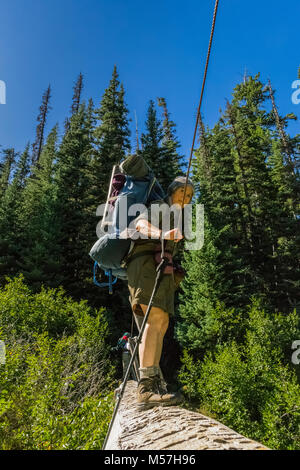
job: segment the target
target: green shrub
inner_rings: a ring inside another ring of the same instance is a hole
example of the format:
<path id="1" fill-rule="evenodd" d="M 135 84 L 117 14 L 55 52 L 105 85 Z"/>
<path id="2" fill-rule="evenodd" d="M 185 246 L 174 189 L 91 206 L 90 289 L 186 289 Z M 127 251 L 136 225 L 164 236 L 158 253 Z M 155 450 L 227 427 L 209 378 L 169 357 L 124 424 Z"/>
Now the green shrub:
<path id="1" fill-rule="evenodd" d="M 60 335 L 64 332 L 68 334 L 74 332 L 74 321 L 72 315 L 74 311 L 80 311 L 82 307 L 81 303 L 74 303 L 71 298 L 66 297 L 64 291 L 61 287 L 56 289 L 46 289 L 42 287 L 40 292 L 36 294 L 32 294 L 31 290 L 23 283 L 24 277 L 22 274 L 12 279 L 7 278 L 8 282 L 0 291 L 0 325 L 9 336 L 19 337 L 20 335 L 30 337 L 33 332 L 37 332 L 41 333 L 47 331 L 49 335 L 54 337 Z"/>
<path id="2" fill-rule="evenodd" d="M 1 337 L 6 343 L 6 363 L 0 367 L 0 449 L 100 449 L 110 420 L 113 404 L 112 388 L 114 384 L 114 368 L 109 359 L 109 347 L 106 343 L 108 329 L 104 310 L 92 311 L 84 301 L 75 302 L 65 297 L 62 289 L 41 290 L 39 294 L 32 294 L 19 277 L 14 279 L 0 291 L 0 308 L 3 315 L 1 319 Z M 39 324 L 39 310 L 41 319 Z"/>
<path id="3" fill-rule="evenodd" d="M 268 446 L 275 449 L 300 449 L 300 388 L 295 370 L 291 363 L 291 345 L 294 339 L 300 338 L 299 318 L 295 311 L 289 314 L 277 314 L 272 317 L 261 308 L 260 302 L 253 300 L 252 305 L 249 309 L 244 341 L 240 344 L 232 340 L 216 346 L 214 352 L 209 352 L 202 361 L 194 359 L 195 351 L 192 355 L 185 349 L 182 360 L 183 364 L 180 374 L 180 379 L 190 400 L 197 400 L 200 407 L 237 431 L 251 438 L 259 440 Z"/>

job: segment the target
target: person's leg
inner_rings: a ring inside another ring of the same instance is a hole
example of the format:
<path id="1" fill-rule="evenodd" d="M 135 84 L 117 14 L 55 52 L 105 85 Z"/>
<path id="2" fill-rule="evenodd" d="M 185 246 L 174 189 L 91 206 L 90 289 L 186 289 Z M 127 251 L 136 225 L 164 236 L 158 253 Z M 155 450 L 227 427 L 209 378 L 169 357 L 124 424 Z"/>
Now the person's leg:
<path id="1" fill-rule="evenodd" d="M 140 331 L 143 321 L 144 317 L 143 316 L 143 311 L 140 306 L 139 304 L 133 311 L 134 318 L 138 331 Z M 161 390 L 165 393 L 167 393 L 167 385 L 161 370 L 160 365 L 158 368 L 158 373 L 160 377 L 160 386 Z M 160 340 L 161 346 L 158 350 L 157 352 L 158 356 L 156 361 L 154 361 L 160 363 L 161 351 L 162 353 L 163 339 L 163 334 Z M 137 377 L 139 377 L 139 374 L 137 374 Z"/>
<path id="2" fill-rule="evenodd" d="M 141 343 L 139 347 L 140 367 L 143 368 L 154 366 L 159 367 L 162 350 L 164 336 L 167 330 L 169 323 L 169 314 L 157 307 L 152 307 L 144 331 Z M 147 305 L 141 304 L 144 315 L 147 309 Z"/>
<path id="3" fill-rule="evenodd" d="M 157 307 L 152 307 L 147 322 L 139 349 L 140 361 L 140 380 L 138 386 L 138 392 L 137 399 L 140 407 L 157 406 L 161 405 L 163 406 L 176 405 L 181 401 L 180 397 L 175 394 L 167 393 L 166 387 L 161 388 L 161 372 L 159 366 L 163 343 L 163 339 L 168 327 L 169 321 L 169 315 L 164 311 Z M 148 305 L 140 304 L 144 314 L 145 314 Z"/>

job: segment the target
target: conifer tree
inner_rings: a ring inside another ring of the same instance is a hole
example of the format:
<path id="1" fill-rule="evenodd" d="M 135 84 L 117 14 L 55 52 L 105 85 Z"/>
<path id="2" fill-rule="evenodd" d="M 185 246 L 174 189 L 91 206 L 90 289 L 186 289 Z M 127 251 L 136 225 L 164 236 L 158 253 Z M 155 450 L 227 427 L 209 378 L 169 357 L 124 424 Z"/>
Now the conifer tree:
<path id="1" fill-rule="evenodd" d="M 142 134 L 141 139 L 143 148 L 142 152 L 142 156 L 152 169 L 155 175 L 166 192 L 168 186 L 178 174 L 180 166 L 180 158 L 177 153 L 178 142 L 176 140 L 174 133 L 174 124 L 169 119 L 169 115 L 165 107 L 165 111 L 167 114 L 167 120 L 165 117 L 164 125 L 162 125 L 161 121 L 157 116 L 154 100 L 150 100 L 145 124 L 146 132 Z M 160 99 L 160 103 L 165 103 L 164 99 Z"/>
<path id="2" fill-rule="evenodd" d="M 44 142 L 44 138 L 46 122 L 48 113 L 51 109 L 50 103 L 51 93 L 51 89 L 50 84 L 42 97 L 42 103 L 40 107 L 40 112 L 37 118 L 38 124 L 36 130 L 36 139 L 32 147 L 32 164 L 35 165 L 39 160 L 43 146 Z"/>
<path id="3" fill-rule="evenodd" d="M 81 72 L 80 73 L 75 84 L 74 89 L 73 87 L 74 92 L 72 101 L 71 114 L 72 115 L 78 112 L 80 106 L 82 93 L 83 87 L 83 76 Z"/>
<path id="4" fill-rule="evenodd" d="M 175 123 L 171 119 L 168 110 L 167 106 L 166 99 L 161 97 L 162 98 L 158 98 L 158 106 L 162 107 L 164 119 L 162 123 L 163 131 L 162 147 L 164 151 L 165 155 L 165 159 L 169 162 L 169 166 L 171 173 L 172 179 L 173 179 L 184 171 L 183 156 L 178 153 L 180 146 L 179 140 L 176 135 L 176 127 Z"/>
<path id="5" fill-rule="evenodd" d="M 90 114 L 89 122 L 93 123 L 93 119 L 96 118 L 96 126 L 93 132 L 92 139 L 93 149 L 89 165 L 90 185 L 89 193 L 90 209 L 91 222 L 89 234 L 93 238 L 89 248 L 97 241 L 96 229 L 99 219 L 96 215 L 96 210 L 99 205 L 105 203 L 109 186 L 111 174 L 114 165 L 119 163 L 126 157 L 126 153 L 130 151 L 130 136 L 128 112 L 127 106 L 125 102 L 125 93 L 123 85 L 120 81 L 116 66 L 115 65 L 109 85 L 102 97 L 100 105 L 95 111 L 94 115 Z M 128 297 L 128 288 L 122 281 L 118 281 L 114 293 L 114 301 L 112 305 L 111 298 L 106 289 L 100 289 L 95 286 L 91 286 L 86 292 L 90 292 L 91 296 L 91 303 L 95 302 L 95 288 L 97 291 L 97 299 L 103 306 L 107 307 L 115 321 L 111 323 L 112 332 L 116 335 L 120 334 L 119 329 L 123 323 L 124 328 L 128 328 L 128 321 L 130 323 Z M 88 278 L 91 279 L 91 264 L 89 264 Z"/>
<path id="6" fill-rule="evenodd" d="M 158 104 L 158 106 L 163 108 L 163 112 L 164 120 L 162 124 L 163 124 L 164 136 L 163 140 L 166 142 L 170 141 L 175 138 L 174 137 L 174 131 L 175 124 L 170 119 L 170 115 L 168 111 L 166 102 L 165 98 L 161 97 L 157 98 Z"/>
<path id="7" fill-rule="evenodd" d="M 73 88 L 73 93 L 71 111 L 71 116 L 79 111 L 79 109 L 81 101 L 82 91 L 84 86 L 83 81 L 83 76 L 81 72 L 80 73 L 77 79 Z M 70 125 L 70 118 L 66 118 L 64 128 L 65 126 L 65 132 L 69 131 Z"/>
<path id="8" fill-rule="evenodd" d="M 163 131 L 161 123 L 157 117 L 154 100 L 150 100 L 147 112 L 147 116 L 145 124 L 146 129 L 146 133 L 142 133 L 141 139 L 143 146 L 143 151 L 142 153 L 143 157 L 152 169 L 159 180 L 162 185 L 163 183 L 162 179 L 165 180 L 166 176 L 162 170 L 161 165 L 163 159 L 162 158 L 161 144 L 163 137 Z"/>
<path id="9" fill-rule="evenodd" d="M 300 237 L 299 233 L 300 223 L 299 217 L 300 209 L 300 183 L 299 172 L 297 164 L 297 159 L 299 155 L 299 134 L 292 138 L 287 134 L 286 130 L 289 120 L 297 117 L 291 112 L 283 118 L 279 115 L 275 100 L 275 94 L 269 79 L 266 89 L 269 91 L 269 95 L 272 104 L 271 123 L 273 124 L 272 137 L 272 150 L 268 162 L 271 169 L 272 178 L 277 189 L 277 198 L 283 214 L 280 217 L 278 225 L 277 242 L 277 249 L 273 244 L 273 249 L 277 264 L 277 272 L 281 272 L 281 277 L 277 284 L 277 289 L 282 291 L 282 296 L 287 295 L 290 306 L 300 306 L 300 301 L 298 294 L 300 285 L 299 278 L 299 270 L 298 255 L 300 244 Z"/>
<path id="10" fill-rule="evenodd" d="M 20 223 L 21 203 L 29 169 L 29 144 L 28 144 L 16 164 L 16 168 L 11 183 L 7 185 L 0 204 L 0 279 L 4 282 L 4 276 L 17 274 L 19 266 L 18 262 L 20 258 L 22 240 L 23 238 L 23 228 Z M 10 151 L 7 155 L 10 161 L 14 161 L 16 157 L 15 151 Z"/>
<path id="11" fill-rule="evenodd" d="M 194 174 L 194 181 L 200 183 L 200 195 L 194 202 L 204 204 L 204 245 L 200 251 L 185 252 L 185 258 L 184 265 L 187 271 L 187 278 L 182 286 L 184 296 L 179 297 L 185 301 L 180 307 L 181 319 L 177 326 L 177 336 L 181 344 L 192 349 L 198 347 L 208 347 L 212 345 L 213 333 L 213 324 L 212 319 L 217 303 L 222 302 L 229 306 L 239 307 L 245 303 L 248 298 L 243 286 L 247 275 L 243 247 L 239 237 L 239 221 L 243 221 L 239 204 L 239 200 L 232 156 L 230 134 L 222 122 L 218 122 L 211 132 L 203 131 L 201 138 L 202 143 L 200 149 L 196 151 L 197 161 Z"/>
<path id="12" fill-rule="evenodd" d="M 250 249 L 249 264 L 259 292 L 267 297 L 270 304 L 277 309 L 283 307 L 281 295 L 277 290 L 280 275 L 276 259 L 276 251 L 279 226 L 277 221 L 285 215 L 280 205 L 270 169 L 266 163 L 272 149 L 271 137 L 269 129 L 270 115 L 261 106 L 266 100 L 266 94 L 258 76 L 247 80 L 245 84 L 236 87 L 233 102 L 227 109 L 227 115 L 233 137 L 235 152 L 236 171 L 240 198 L 245 203 L 242 207 L 243 217 L 245 222 L 248 245 Z"/>
<path id="13" fill-rule="evenodd" d="M 274 123 L 272 115 L 262 108 L 268 97 L 258 76 L 248 78 L 235 88 L 232 103 L 228 103 L 226 111 L 221 117 L 218 123 L 211 131 L 206 131 L 202 126 L 201 146 L 197 153 L 198 161 L 194 177 L 200 181 L 200 197 L 198 201 L 204 204 L 205 212 L 205 240 L 203 248 L 198 252 L 187 253 L 185 266 L 188 272 L 183 288 L 185 296 L 180 311 L 182 319 L 177 328 L 177 335 L 183 345 L 196 350 L 212 347 L 220 334 L 223 340 L 235 338 L 239 339 L 241 331 L 228 330 L 228 326 L 221 327 L 217 319 L 220 304 L 225 308 L 235 308 L 242 316 L 251 296 L 258 295 L 264 299 L 267 308 L 278 310 L 290 310 L 289 297 L 297 298 L 294 271 L 299 272 L 296 268 L 295 253 L 288 249 L 283 257 L 280 246 L 282 239 L 292 241 L 286 230 L 291 221 L 291 215 L 282 206 L 277 186 L 273 177 L 273 171 L 268 164 L 268 160 L 274 149 L 271 128 Z M 297 244 L 293 236 L 293 244 Z"/>
<path id="14" fill-rule="evenodd" d="M 119 76 L 115 65 L 113 72 L 108 88 L 105 91 L 100 104 L 100 107 L 95 110 L 95 116 L 98 122 L 94 132 L 94 139 L 95 149 L 93 165 L 94 165 L 95 179 L 94 183 L 95 195 L 100 203 L 105 201 L 112 169 L 114 165 L 121 162 L 125 156 L 126 152 L 130 151 L 130 135 L 128 114 L 128 110 L 124 98 L 124 86 L 119 82 Z"/>
<path id="15" fill-rule="evenodd" d="M 33 290 L 39 291 L 42 284 L 51 287 L 55 287 L 60 284 L 61 280 L 60 271 L 60 248 L 58 244 L 58 240 L 59 228 L 56 211 L 54 179 L 55 163 L 57 151 L 58 125 L 56 125 L 49 134 L 40 156 L 38 165 L 32 168 L 32 174 L 27 183 L 23 196 L 21 208 L 20 221 L 23 231 L 23 236 L 21 242 L 21 255 L 18 262 L 21 270 L 24 275 L 26 280 Z"/>
<path id="16" fill-rule="evenodd" d="M 10 148 L 2 150 L 2 159 L 3 159 L 0 176 L 0 199 L 4 196 L 5 192 L 8 187 L 9 186 L 11 173 L 17 157 L 17 154 L 13 148 Z"/>
<path id="17" fill-rule="evenodd" d="M 284 204 L 288 209 L 292 211 L 295 219 L 300 206 L 298 203 L 300 194 L 299 179 L 297 176 L 297 146 L 299 143 L 299 137 L 293 138 L 287 135 L 285 128 L 287 127 L 289 119 L 296 119 L 295 115 L 291 113 L 282 118 L 279 115 L 275 100 L 274 91 L 269 80 L 266 87 L 269 91 L 269 96 L 272 103 L 272 112 L 273 124 L 275 128 L 272 134 L 274 154 L 271 153 L 268 162 L 274 168 L 273 175 L 280 187 L 280 191 L 282 196 L 285 194 L 285 199 Z"/>
<path id="18" fill-rule="evenodd" d="M 95 116 L 97 120 L 93 138 L 94 150 L 90 164 L 91 170 L 91 185 L 89 193 L 91 199 L 94 205 L 94 214 L 96 214 L 96 210 L 99 205 L 105 203 L 109 186 L 111 174 L 114 165 L 121 163 L 131 149 L 128 110 L 125 100 L 125 92 L 123 84 L 119 82 L 119 77 L 116 66 L 115 66 L 108 86 L 103 95 L 99 106 L 95 111 Z M 97 297 L 101 296 L 101 305 L 105 306 L 114 320 L 111 324 L 112 333 L 119 337 L 121 325 L 125 328 L 129 328 L 128 324 L 131 320 L 130 315 L 130 307 L 128 301 L 128 291 L 127 284 L 119 280 L 114 290 L 114 301 L 113 303 L 106 289 L 100 289 L 94 286 L 94 296 L 97 288 Z M 93 243 L 97 240 L 96 229 L 99 219 L 94 219 L 92 231 L 93 237 Z"/>
<path id="19" fill-rule="evenodd" d="M 200 143 L 198 159 L 202 161 L 202 170 L 205 176 L 202 180 L 206 182 L 206 187 L 209 192 L 212 193 L 212 162 L 208 139 L 209 130 L 206 131 L 201 114 L 199 116 L 199 122 L 198 126 L 199 130 L 199 145 Z M 199 169 L 199 161 L 198 165 L 193 165 L 194 175 Z M 197 185 L 197 181 L 200 181 L 200 175 L 199 174 L 195 179 Z M 207 203 L 209 202 L 209 198 L 207 198 Z M 202 186 L 202 194 L 204 189 Z"/>
<path id="20" fill-rule="evenodd" d="M 69 130 L 65 135 L 59 149 L 57 157 L 57 168 L 55 180 L 57 207 L 56 211 L 60 227 L 58 241 L 61 251 L 60 257 L 61 261 L 60 270 L 64 287 L 76 298 L 85 295 L 86 279 L 91 283 L 91 260 L 88 254 L 94 240 L 95 220 L 95 212 L 92 216 L 92 209 L 96 204 L 91 194 L 91 176 L 90 167 L 93 148 L 90 140 L 91 126 L 90 118 L 91 109 L 87 112 L 83 103 L 78 112 L 71 117 Z"/>

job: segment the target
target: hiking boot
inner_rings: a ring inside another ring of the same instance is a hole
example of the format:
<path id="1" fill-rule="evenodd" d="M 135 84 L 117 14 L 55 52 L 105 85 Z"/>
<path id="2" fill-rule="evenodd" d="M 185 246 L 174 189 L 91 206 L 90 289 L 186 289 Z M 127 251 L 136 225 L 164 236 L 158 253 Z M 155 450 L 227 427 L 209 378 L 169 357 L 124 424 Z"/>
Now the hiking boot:
<path id="1" fill-rule="evenodd" d="M 151 408 L 155 406 L 168 406 L 175 405 L 181 402 L 180 397 L 176 394 L 164 393 L 160 388 L 160 377 L 161 376 L 157 375 L 152 377 L 145 377 L 140 380 L 138 386 L 137 396 L 138 408 L 143 409 Z"/>

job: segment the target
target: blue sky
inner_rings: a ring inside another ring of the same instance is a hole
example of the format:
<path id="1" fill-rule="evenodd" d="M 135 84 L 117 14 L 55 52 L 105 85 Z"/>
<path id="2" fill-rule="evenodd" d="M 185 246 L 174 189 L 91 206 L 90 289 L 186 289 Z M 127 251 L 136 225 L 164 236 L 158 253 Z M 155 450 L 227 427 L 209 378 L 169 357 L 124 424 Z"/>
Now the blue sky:
<path id="1" fill-rule="evenodd" d="M 149 1 L 125 0 L 2 0 L 0 4 L 0 79 L 6 83 L 7 92 L 6 105 L 0 104 L 0 143 L 4 148 L 12 146 L 21 152 L 28 141 L 33 142 L 37 117 L 42 95 L 50 82 L 52 89 L 52 106 L 47 125 L 47 133 L 57 121 L 62 132 L 64 120 L 70 108 L 74 82 L 80 71 L 84 74 L 85 82 L 83 98 L 87 100 L 91 97 L 98 104 L 109 82 L 115 63 L 126 92 L 126 101 L 130 111 L 133 143 L 134 139 L 134 112 L 136 111 L 141 132 L 143 128 L 149 100 L 161 96 L 166 98 L 170 113 L 177 126 L 177 133 L 182 146 L 182 153 L 189 155 L 200 92 L 215 0 L 153 0 Z M 300 64 L 299 47 L 299 1 L 257 0 L 246 2 L 239 0 L 220 0 L 212 52 L 202 110 L 206 124 L 212 126 L 218 119 L 220 109 L 224 109 L 226 98 L 230 99 L 233 88 L 242 78 L 245 70 L 252 75 L 260 72 L 263 82 L 270 78 L 276 93 L 276 100 L 281 114 L 293 112 L 300 118 L 300 105 L 291 103 L 292 83 L 297 77 L 297 70 Z M 300 132 L 299 122 L 292 123 L 289 128 L 291 135 Z"/>

